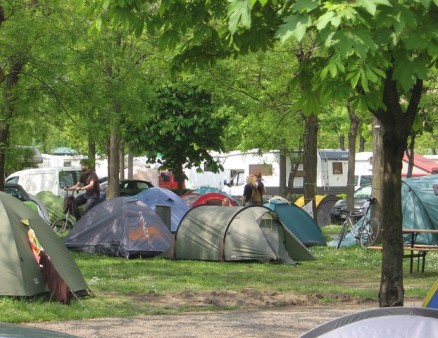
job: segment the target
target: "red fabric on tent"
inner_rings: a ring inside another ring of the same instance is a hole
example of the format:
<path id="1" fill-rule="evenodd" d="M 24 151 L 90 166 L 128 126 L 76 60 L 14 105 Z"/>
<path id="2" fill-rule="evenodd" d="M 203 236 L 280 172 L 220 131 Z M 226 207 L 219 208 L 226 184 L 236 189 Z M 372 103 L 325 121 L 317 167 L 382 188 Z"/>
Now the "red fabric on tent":
<path id="1" fill-rule="evenodd" d="M 216 205 L 220 206 L 225 198 L 229 198 L 231 206 L 238 206 L 237 202 L 232 198 L 229 196 L 219 193 L 211 192 L 213 193 L 208 193 L 200 196 L 192 205 L 192 207 L 194 207 L 200 205 L 208 204 L 209 205 Z"/>

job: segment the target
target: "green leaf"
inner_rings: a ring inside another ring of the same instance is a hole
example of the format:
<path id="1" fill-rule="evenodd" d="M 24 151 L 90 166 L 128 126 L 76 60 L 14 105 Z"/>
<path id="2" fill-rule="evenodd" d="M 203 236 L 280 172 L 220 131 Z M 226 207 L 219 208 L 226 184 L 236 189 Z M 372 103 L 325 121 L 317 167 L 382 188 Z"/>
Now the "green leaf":
<path id="1" fill-rule="evenodd" d="M 361 86 L 365 92 L 369 92 L 368 79 L 363 69 L 361 69 L 360 72 L 360 76 Z"/>
<path id="2" fill-rule="evenodd" d="M 307 13 L 319 7 L 321 3 L 319 0 L 299 0 L 292 6 L 293 10 L 294 10 L 298 12 L 302 12 Z"/>
<path id="3" fill-rule="evenodd" d="M 389 1 L 385 0 L 357 0 L 356 3 L 356 4 L 358 7 L 362 7 L 369 13 L 374 16 L 378 5 L 384 5 L 389 6 L 391 5 Z"/>
<path id="4" fill-rule="evenodd" d="M 353 89 L 356 88 L 360 77 L 361 73 L 360 69 L 357 69 L 357 70 L 348 74 L 347 79 L 350 79 L 350 84 Z"/>
<path id="5" fill-rule="evenodd" d="M 104 2 L 102 6 L 103 8 L 103 10 L 107 10 L 108 9 L 111 2 L 111 0 L 104 0 Z"/>
<path id="6" fill-rule="evenodd" d="M 275 37 L 280 39 L 283 43 L 294 35 L 297 41 L 301 41 L 306 33 L 307 28 L 311 23 L 309 16 L 305 15 L 297 14 L 299 15 L 293 15 L 285 18 L 285 23 L 280 26 L 275 35 Z"/>
<path id="7" fill-rule="evenodd" d="M 336 77 L 337 73 L 337 68 L 335 62 L 330 62 L 329 64 L 331 77 L 334 78 Z"/>
<path id="8" fill-rule="evenodd" d="M 237 31 L 238 26 L 240 25 L 249 29 L 251 25 L 251 6 L 249 0 L 229 0 L 228 17 L 229 15 L 229 24 L 228 22 L 230 32 L 233 34 Z"/>
<path id="9" fill-rule="evenodd" d="M 316 26 L 318 30 L 320 30 L 324 29 L 327 25 L 327 24 L 331 22 L 331 21 L 335 16 L 335 12 L 331 11 L 329 11 L 323 15 L 317 20 L 317 24 Z"/>

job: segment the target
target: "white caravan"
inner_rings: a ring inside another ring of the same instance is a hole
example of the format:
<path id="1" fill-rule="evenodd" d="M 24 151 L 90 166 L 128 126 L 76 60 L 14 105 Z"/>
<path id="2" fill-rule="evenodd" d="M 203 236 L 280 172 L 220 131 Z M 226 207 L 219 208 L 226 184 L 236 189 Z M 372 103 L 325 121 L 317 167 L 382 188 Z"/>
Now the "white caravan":
<path id="1" fill-rule="evenodd" d="M 234 151 L 227 153 L 210 153 L 224 168 L 223 172 L 216 174 L 203 169 L 203 173 L 198 173 L 193 169 L 190 171 L 186 171 L 187 180 L 185 185 L 190 189 L 195 189 L 201 186 L 214 186 L 234 196 L 242 196 L 247 175 L 252 174 L 261 173 L 268 195 L 279 195 L 280 169 L 280 152 L 276 150 L 271 151 L 260 154 L 257 150 L 251 150 L 246 152 Z M 347 183 L 348 155 L 348 151 L 336 150 L 319 150 L 317 160 L 317 181 L 318 193 L 325 194 L 336 194 L 341 192 L 345 192 Z M 302 164 L 300 164 L 294 178 L 294 193 L 303 193 L 303 178 L 304 174 Z M 291 169 L 290 159 L 286 159 L 286 182 Z"/>
<path id="2" fill-rule="evenodd" d="M 58 196 L 63 197 L 65 194 L 64 187 L 74 185 L 78 180 L 81 173 L 81 167 L 52 167 L 50 168 L 35 168 L 18 171 L 10 175 L 6 178 L 5 182 L 15 183 L 19 184 L 30 194 L 36 195 L 38 192 L 45 191 L 49 191 Z"/>

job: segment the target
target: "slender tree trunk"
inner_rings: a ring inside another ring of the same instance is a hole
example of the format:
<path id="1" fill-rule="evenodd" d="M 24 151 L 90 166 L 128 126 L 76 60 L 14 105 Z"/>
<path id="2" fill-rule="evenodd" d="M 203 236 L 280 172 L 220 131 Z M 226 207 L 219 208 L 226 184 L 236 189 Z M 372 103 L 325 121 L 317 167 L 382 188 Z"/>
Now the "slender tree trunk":
<path id="1" fill-rule="evenodd" d="M 178 183 L 178 187 L 177 191 L 178 195 L 182 195 L 183 191 L 183 189 L 184 177 L 185 177 L 183 169 L 183 164 L 181 164 L 178 168 L 176 175 L 177 183 Z"/>
<path id="2" fill-rule="evenodd" d="M 314 199 L 317 192 L 317 188 L 316 184 L 317 180 L 317 151 L 318 153 L 317 145 L 318 123 L 316 115 L 312 114 L 312 115 L 305 117 L 305 124 L 304 147 L 304 156 L 303 161 L 304 175 L 303 186 L 305 204 Z"/>
<path id="3" fill-rule="evenodd" d="M 423 85 L 421 80 L 417 80 L 412 89 L 410 100 L 405 112 L 401 105 L 396 83 L 392 78 L 392 70 L 388 70 L 384 86 L 383 101 L 387 110 L 379 109 L 373 113 L 383 125 L 383 167 L 374 167 L 374 180 L 381 180 L 377 184 L 383 183 L 379 202 L 383 211 L 381 216 L 382 238 L 382 264 L 381 281 L 379 297 L 379 303 L 381 307 L 398 306 L 403 306 L 404 300 L 403 273 L 402 213 L 401 208 L 401 174 L 403 154 L 407 146 L 407 141 L 412 129 L 413 122 L 417 114 Z"/>
<path id="4" fill-rule="evenodd" d="M 89 159 L 94 163 L 95 163 L 96 157 L 96 144 L 92 141 L 89 138 L 88 147 L 88 159 Z"/>
<path id="5" fill-rule="evenodd" d="M 119 182 L 119 162 L 120 136 L 118 132 L 118 125 L 114 120 L 113 123 L 110 134 L 109 148 L 108 167 L 109 170 L 107 192 L 106 198 L 107 200 L 111 199 L 120 195 Z"/>
<path id="6" fill-rule="evenodd" d="M 354 204 L 354 190 L 355 186 L 354 181 L 355 163 L 356 147 L 356 142 L 357 134 L 359 127 L 360 121 L 351 107 L 351 103 L 347 103 L 347 109 L 350 121 L 350 126 L 348 134 L 348 152 L 349 150 L 347 181 L 347 210 L 353 210 Z"/>
<path id="7" fill-rule="evenodd" d="M 341 150 L 345 150 L 345 137 L 342 133 L 340 136 L 339 134 L 339 147 Z"/>
<path id="8" fill-rule="evenodd" d="M 365 145 L 366 141 L 365 139 L 361 134 L 359 137 L 359 152 L 364 152 L 365 150 Z"/>
<path id="9" fill-rule="evenodd" d="M 407 175 L 405 175 L 409 178 L 412 177 L 413 170 L 414 164 L 414 157 L 415 151 L 414 153 L 415 141 L 415 135 L 416 134 L 412 133 L 410 139 L 409 145 L 405 152 L 407 156 L 408 160 L 408 164 Z"/>
<path id="10" fill-rule="evenodd" d="M 128 179 L 133 179 L 133 165 L 134 155 L 130 152 L 128 152 Z"/>
<path id="11" fill-rule="evenodd" d="M 124 142 L 122 141 L 120 141 L 119 148 L 119 170 L 120 174 L 119 175 L 120 180 L 125 179 L 125 163 L 124 159 L 125 157 L 124 146 Z"/>
<path id="12" fill-rule="evenodd" d="M 284 149 L 280 149 L 280 153 L 279 174 L 279 195 L 285 198 L 287 197 L 286 175 L 286 168 L 287 154 L 287 150 L 283 148 Z"/>

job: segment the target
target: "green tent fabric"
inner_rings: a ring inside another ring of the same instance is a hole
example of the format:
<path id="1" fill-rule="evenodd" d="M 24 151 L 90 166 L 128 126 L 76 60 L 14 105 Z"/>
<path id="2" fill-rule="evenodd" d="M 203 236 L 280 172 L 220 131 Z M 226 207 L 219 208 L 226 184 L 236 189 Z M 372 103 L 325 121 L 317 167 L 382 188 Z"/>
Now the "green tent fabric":
<path id="1" fill-rule="evenodd" d="M 52 223 L 61 218 L 66 217 L 63 211 L 64 207 L 64 199 L 61 197 L 56 195 L 51 192 L 47 191 L 41 191 L 36 195 L 45 205 L 49 215 L 50 223 Z M 76 220 L 73 216 L 70 216 L 70 220 L 72 224 L 75 224 Z"/>
<path id="2" fill-rule="evenodd" d="M 318 245 L 324 246 L 327 245 L 320 227 L 310 216 L 306 211 L 294 204 L 290 204 L 281 200 L 271 199 L 269 202 L 264 204 L 264 205 L 278 214 L 280 220 L 303 244 L 307 247 Z"/>
<path id="3" fill-rule="evenodd" d="M 235 207 L 227 207 L 208 205 L 200 205 L 189 210 L 181 221 L 175 236 L 175 240 L 172 249 L 172 259 L 187 259 L 217 261 L 276 261 L 288 264 L 296 264 L 296 261 L 315 259 L 311 252 L 301 243 L 299 239 L 282 224 L 275 213 L 263 206 Z"/>
<path id="4" fill-rule="evenodd" d="M 29 237 L 29 230 L 33 229 L 36 237 L 58 273 L 74 293 L 81 294 L 88 294 L 88 288 L 83 276 L 70 253 L 60 238 L 52 231 L 47 223 L 39 217 L 37 213 L 16 198 L 0 191 L 0 296 L 32 296 L 46 292 L 48 288 L 43 274 L 31 248 Z"/>
<path id="5" fill-rule="evenodd" d="M 402 180 L 401 198 L 402 214 L 402 229 L 438 229 L 438 197 L 433 190 L 433 185 L 438 183 L 438 175 L 429 175 L 420 177 L 408 178 Z M 416 243 L 430 245 L 438 245 L 438 234 L 425 233 L 417 235 Z M 352 246 L 358 244 L 351 233 L 347 233 L 341 245 L 344 247 Z M 328 246 L 336 247 L 338 240 L 336 239 L 328 243 Z M 357 224 L 362 221 L 359 220 Z"/>
<path id="6" fill-rule="evenodd" d="M 438 175 L 431 175 L 427 176 L 402 179 L 402 208 L 403 218 L 402 227 L 405 229 L 438 229 L 438 195 L 435 195 L 433 188 L 433 184 L 438 184 Z M 419 234 L 416 240 L 417 244 L 438 245 L 438 235 L 436 234 L 424 233 L 426 234 Z"/>

